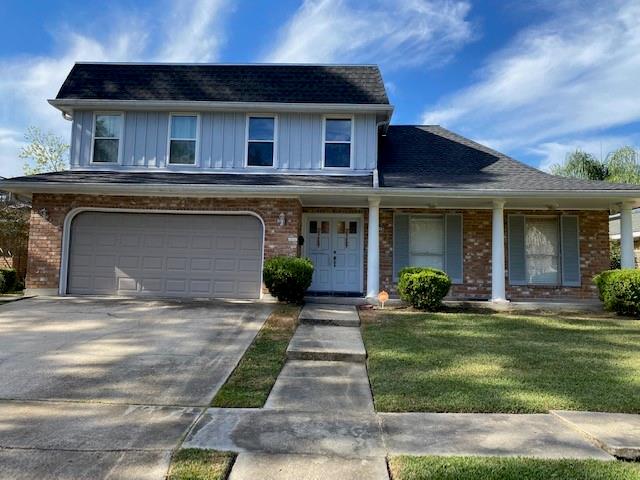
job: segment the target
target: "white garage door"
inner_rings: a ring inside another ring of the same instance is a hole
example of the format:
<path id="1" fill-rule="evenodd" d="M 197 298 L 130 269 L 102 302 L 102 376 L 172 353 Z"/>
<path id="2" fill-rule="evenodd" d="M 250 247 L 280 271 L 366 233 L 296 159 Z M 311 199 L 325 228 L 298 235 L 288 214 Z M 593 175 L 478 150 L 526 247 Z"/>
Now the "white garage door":
<path id="1" fill-rule="evenodd" d="M 85 212 L 75 216 L 71 229 L 68 274 L 68 292 L 72 294 L 104 294 L 197 297 L 259 298 L 261 285 L 262 224 L 256 217 L 248 215 L 214 215 Z"/>

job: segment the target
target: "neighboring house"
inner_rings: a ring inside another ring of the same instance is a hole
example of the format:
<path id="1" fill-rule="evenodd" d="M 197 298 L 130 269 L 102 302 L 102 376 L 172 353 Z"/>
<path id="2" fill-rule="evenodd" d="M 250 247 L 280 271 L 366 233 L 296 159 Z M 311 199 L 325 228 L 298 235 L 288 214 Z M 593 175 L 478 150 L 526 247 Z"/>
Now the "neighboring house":
<path id="1" fill-rule="evenodd" d="M 392 109 L 377 65 L 197 65 L 77 63 L 50 104 L 72 121 L 71 170 L 10 179 L 0 183 L 2 189 L 31 196 L 33 203 L 28 288 L 31 293 L 157 295 L 195 297 L 261 297 L 262 259 L 280 255 L 308 255 L 315 264 L 312 292 L 376 296 L 381 288 L 394 293 L 399 270 L 408 265 L 423 265 L 444 269 L 454 281 L 451 297 L 502 300 L 526 298 L 596 299 L 592 277 L 609 266 L 608 213 L 623 206 L 623 213 L 640 204 L 640 187 L 562 178 L 544 173 L 438 126 L 391 125 Z"/>
<path id="2" fill-rule="evenodd" d="M 637 209 L 632 212 L 632 232 L 634 248 L 634 254 L 636 265 L 640 264 L 640 209 Z M 609 216 L 609 231 L 611 242 L 620 242 L 621 238 L 621 230 L 620 213 Z"/>

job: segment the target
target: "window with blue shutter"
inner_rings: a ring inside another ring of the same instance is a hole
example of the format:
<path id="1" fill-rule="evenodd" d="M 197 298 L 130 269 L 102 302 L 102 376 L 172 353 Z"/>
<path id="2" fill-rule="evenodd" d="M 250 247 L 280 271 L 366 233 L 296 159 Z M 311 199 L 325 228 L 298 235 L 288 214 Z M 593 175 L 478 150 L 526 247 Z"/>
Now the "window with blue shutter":
<path id="1" fill-rule="evenodd" d="M 444 270 L 451 278 L 453 283 L 463 283 L 462 223 L 462 216 L 458 214 L 438 215 L 420 215 L 394 214 L 394 279 L 397 280 L 399 272 L 407 266 L 418 266 L 438 268 Z"/>

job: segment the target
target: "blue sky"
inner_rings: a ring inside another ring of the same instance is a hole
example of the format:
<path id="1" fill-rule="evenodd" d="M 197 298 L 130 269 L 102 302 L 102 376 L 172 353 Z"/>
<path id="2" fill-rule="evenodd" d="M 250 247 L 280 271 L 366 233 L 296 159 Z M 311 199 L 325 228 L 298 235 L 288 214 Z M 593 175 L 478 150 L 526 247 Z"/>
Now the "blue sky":
<path id="1" fill-rule="evenodd" d="M 27 126 L 34 125 L 68 138 L 71 126 L 45 100 L 54 97 L 74 61 L 113 61 L 345 63 L 379 63 L 395 110 L 393 124 L 437 123 L 543 169 L 560 160 L 577 147 L 599 155 L 623 145 L 640 146 L 640 0 L 532 0 L 525 2 L 514 0 L 358 0 L 247 0 L 137 1 L 113 0 L 106 2 L 2 0 L 0 9 L 0 176 L 21 175 L 23 161 L 17 157 Z"/>

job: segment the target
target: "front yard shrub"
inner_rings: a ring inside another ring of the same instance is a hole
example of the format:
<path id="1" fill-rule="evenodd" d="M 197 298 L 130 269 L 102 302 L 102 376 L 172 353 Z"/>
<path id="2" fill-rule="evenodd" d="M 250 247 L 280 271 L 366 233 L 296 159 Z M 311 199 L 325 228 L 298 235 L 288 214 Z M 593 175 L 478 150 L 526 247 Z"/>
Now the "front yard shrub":
<path id="1" fill-rule="evenodd" d="M 433 311 L 440 307 L 443 299 L 447 294 L 451 286 L 451 281 L 447 274 L 441 270 L 430 268 L 408 267 L 401 270 L 399 276 L 398 291 L 402 299 L 417 309 Z"/>
<path id="2" fill-rule="evenodd" d="M 314 268 L 311 260 L 304 258 L 281 256 L 269 259 L 265 261 L 263 275 L 264 281 L 271 294 L 275 296 L 279 301 L 283 301 L 300 304 L 303 302 L 304 296 L 311 283 Z"/>
<path id="3" fill-rule="evenodd" d="M 11 292 L 15 290 L 18 282 L 17 273 L 15 269 L 0 269 L 0 278 L 3 278 L 0 282 L 0 293 Z"/>
<path id="4" fill-rule="evenodd" d="M 640 270 L 632 269 L 623 269 L 619 270 L 611 270 L 602 272 L 594 277 L 594 282 L 598 288 L 600 299 L 603 301 L 605 309 L 610 310 L 622 315 L 640 316 Z"/>

